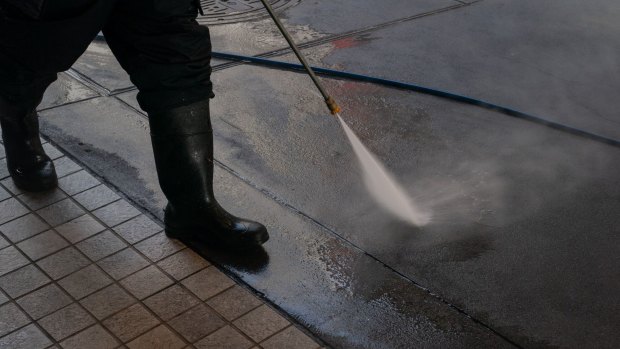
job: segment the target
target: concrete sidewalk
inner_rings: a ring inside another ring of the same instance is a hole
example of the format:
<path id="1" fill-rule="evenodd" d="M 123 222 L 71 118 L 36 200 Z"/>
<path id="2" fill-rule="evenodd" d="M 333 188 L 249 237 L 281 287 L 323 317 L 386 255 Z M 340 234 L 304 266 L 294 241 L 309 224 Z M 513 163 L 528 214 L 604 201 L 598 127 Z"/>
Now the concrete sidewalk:
<path id="1" fill-rule="evenodd" d="M 212 105 L 216 158 L 216 196 L 236 214 L 265 222 L 272 236 L 261 256 L 226 256 L 199 245 L 192 249 L 282 310 L 329 346 L 340 348 L 507 347 L 613 348 L 618 344 L 620 271 L 620 153 L 618 149 L 485 110 L 415 93 L 348 81 L 325 79 L 328 88 L 343 107 L 346 122 L 399 179 L 411 195 L 436 214 L 433 223 L 420 229 L 403 224 L 379 209 L 363 187 L 356 160 L 336 121 L 328 116 L 309 79 L 302 74 L 214 60 L 215 98 Z M 620 138 L 617 92 L 620 88 L 620 10 L 613 0 L 486 1 L 418 0 L 354 1 L 302 0 L 283 3 L 282 17 L 315 65 L 430 86 L 505 105 L 613 138 Z M 137 93 L 103 41 L 94 43 L 76 64 L 48 92 L 40 109 L 42 132 L 63 151 L 154 219 L 161 219 L 164 200 L 157 183 L 148 132 L 148 121 L 134 100 Z M 243 1 L 221 13 L 224 24 L 211 26 L 214 50 L 294 61 L 272 22 L 240 10 L 253 1 Z"/>

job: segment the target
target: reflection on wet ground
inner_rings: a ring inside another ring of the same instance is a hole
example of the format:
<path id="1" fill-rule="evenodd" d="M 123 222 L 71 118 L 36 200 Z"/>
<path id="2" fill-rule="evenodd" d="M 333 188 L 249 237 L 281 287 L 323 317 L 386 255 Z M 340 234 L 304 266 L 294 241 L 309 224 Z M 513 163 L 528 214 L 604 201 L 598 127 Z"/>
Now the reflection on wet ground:
<path id="1" fill-rule="evenodd" d="M 241 272 L 255 274 L 263 272 L 268 267 L 269 261 L 269 255 L 264 248 L 260 247 L 254 249 L 238 251 L 214 248 L 198 241 L 191 241 L 185 241 L 195 252 L 210 260 L 215 262 L 220 265 L 226 265 Z"/>

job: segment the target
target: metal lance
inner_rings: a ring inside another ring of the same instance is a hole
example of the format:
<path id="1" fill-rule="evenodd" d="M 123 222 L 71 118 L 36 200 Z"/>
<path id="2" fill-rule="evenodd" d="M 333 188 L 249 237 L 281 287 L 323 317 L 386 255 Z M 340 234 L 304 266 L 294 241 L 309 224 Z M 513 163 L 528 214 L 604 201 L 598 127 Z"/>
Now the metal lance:
<path id="1" fill-rule="evenodd" d="M 291 36 L 276 15 L 268 0 L 261 0 L 264 6 L 280 31 L 299 60 L 322 95 L 328 108 L 333 115 L 339 114 L 341 110 L 333 98 L 329 95 L 320 81 L 295 43 Z"/>

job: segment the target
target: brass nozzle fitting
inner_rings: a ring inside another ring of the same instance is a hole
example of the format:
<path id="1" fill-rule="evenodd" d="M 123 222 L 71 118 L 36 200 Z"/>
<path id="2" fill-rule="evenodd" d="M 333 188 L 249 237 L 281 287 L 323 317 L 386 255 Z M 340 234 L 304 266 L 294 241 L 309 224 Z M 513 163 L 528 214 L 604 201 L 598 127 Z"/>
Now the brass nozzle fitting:
<path id="1" fill-rule="evenodd" d="M 334 115 L 341 112 L 341 108 L 337 105 L 335 101 L 332 97 L 328 97 L 325 101 L 332 114 L 333 115 Z"/>

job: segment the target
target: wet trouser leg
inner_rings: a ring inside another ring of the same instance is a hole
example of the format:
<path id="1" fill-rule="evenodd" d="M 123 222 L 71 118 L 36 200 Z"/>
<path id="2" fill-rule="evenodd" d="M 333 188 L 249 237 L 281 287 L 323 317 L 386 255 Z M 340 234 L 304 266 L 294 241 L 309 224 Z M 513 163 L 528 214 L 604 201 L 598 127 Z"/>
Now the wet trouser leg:
<path id="1" fill-rule="evenodd" d="M 132 81 L 140 90 L 138 98 L 143 109 L 147 111 L 183 105 L 212 97 L 210 59 L 211 47 L 208 29 L 195 22 L 197 11 L 195 0 L 71 0 L 81 11 L 77 13 L 64 9 L 72 14 L 67 18 L 59 18 L 58 10 L 52 9 L 42 15 L 44 19 L 34 20 L 11 13 L 0 13 L 0 96 L 29 105 L 38 102 L 46 87 L 56 79 L 56 73 L 67 70 L 84 51 L 99 31 L 103 30 L 110 47 L 122 66 L 130 75 Z M 59 2 L 65 3 L 70 0 L 47 0 L 48 3 Z M 0 6 L 7 0 L 0 0 Z M 19 4 L 17 0 L 8 1 Z M 38 0 L 19 0 L 25 2 Z"/>
<path id="2" fill-rule="evenodd" d="M 83 51 L 105 22 L 106 15 L 112 7 L 113 2 L 100 0 L 58 0 L 50 1 L 45 4 L 39 0 L 0 0 L 0 123 L 6 156 L 7 168 L 16 186 L 25 191 L 42 191 L 54 188 L 57 184 L 57 177 L 52 160 L 46 155 L 40 142 L 38 117 L 35 110 L 48 86 L 56 79 L 56 73 L 68 69 Z"/>
<path id="3" fill-rule="evenodd" d="M 186 105 L 212 97 L 211 71 L 210 66 L 211 46 L 208 28 L 199 25 L 195 20 L 198 12 L 195 0 L 134 0 L 120 2 L 103 30 L 107 42 L 123 68 L 128 72 L 132 81 L 139 88 L 138 101 L 142 109 L 149 112 Z"/>
<path id="4" fill-rule="evenodd" d="M 51 7 L 48 17 L 45 13 L 42 19 L 32 19 L 16 10 L 10 11 L 8 5 L 2 6 L 4 0 L 0 0 L 0 6 L 4 9 L 0 14 L 0 96 L 14 104 L 31 110 L 39 103 L 45 90 L 56 78 L 57 73 L 68 69 L 85 50 L 92 40 L 104 25 L 117 0 L 72 0 L 72 6 L 63 8 L 69 17 L 62 17 Z M 58 0 L 50 0 L 49 4 L 62 3 Z M 28 4 L 30 0 L 20 0 Z M 64 5 L 69 0 L 64 0 Z"/>

